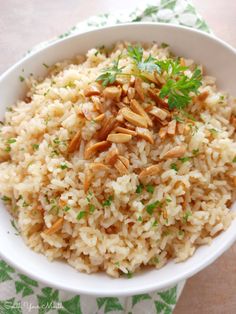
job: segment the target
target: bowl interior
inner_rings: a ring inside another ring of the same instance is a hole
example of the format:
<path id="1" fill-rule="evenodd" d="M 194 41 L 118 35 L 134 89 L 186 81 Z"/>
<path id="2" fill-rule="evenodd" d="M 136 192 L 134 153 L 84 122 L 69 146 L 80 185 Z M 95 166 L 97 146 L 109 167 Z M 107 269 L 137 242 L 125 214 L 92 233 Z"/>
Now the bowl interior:
<path id="1" fill-rule="evenodd" d="M 43 62 L 50 65 L 65 59 L 70 58 L 80 53 L 86 53 L 88 49 L 105 45 L 109 45 L 117 41 L 122 40 L 149 42 L 155 41 L 168 43 L 175 54 L 191 58 L 203 65 L 208 74 L 215 76 L 219 87 L 235 95 L 236 52 L 224 43 L 208 35 L 182 27 L 160 24 L 152 24 L 133 24 L 110 27 L 78 35 L 53 44 L 30 57 L 26 57 L 1 76 L 0 81 L 0 119 L 3 118 L 6 107 L 11 106 L 19 98 L 23 97 L 25 90 L 25 83 L 19 80 L 20 75 L 26 77 L 32 73 L 37 76 L 47 74 Z M 148 291 L 162 289 L 190 276 L 208 265 L 227 249 L 236 239 L 236 221 L 233 222 L 230 228 L 215 238 L 211 246 L 201 246 L 193 256 L 183 263 L 175 264 L 171 261 L 160 270 L 150 270 L 137 273 L 133 278 L 128 280 L 124 278 L 113 279 L 102 273 L 89 275 L 77 272 L 73 268 L 62 262 L 50 262 L 43 256 L 35 253 L 26 246 L 20 237 L 15 235 L 15 231 L 10 222 L 11 218 L 5 209 L 3 204 L 0 204 L 0 254 L 3 258 L 22 272 L 26 273 L 31 277 L 55 287 L 72 291 L 77 293 L 99 295 L 125 295 L 142 293 Z M 232 209 L 236 211 L 236 204 Z"/>

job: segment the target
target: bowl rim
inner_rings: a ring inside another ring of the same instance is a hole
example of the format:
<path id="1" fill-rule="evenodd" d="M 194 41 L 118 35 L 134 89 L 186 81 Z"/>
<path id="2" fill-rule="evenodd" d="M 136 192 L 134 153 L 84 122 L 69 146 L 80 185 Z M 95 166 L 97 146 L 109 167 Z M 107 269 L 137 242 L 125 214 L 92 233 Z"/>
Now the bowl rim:
<path id="1" fill-rule="evenodd" d="M 65 286 L 60 283 L 55 283 L 51 280 L 48 280 L 39 276 L 35 273 L 28 270 L 26 266 L 17 264 L 17 261 L 12 259 L 0 250 L 0 257 L 17 270 L 36 280 L 40 283 L 42 283 L 54 288 L 83 295 L 100 296 L 126 296 L 144 293 L 153 291 L 157 291 L 171 287 L 197 273 L 212 263 L 232 245 L 236 240 L 236 231 L 233 237 L 232 235 L 229 241 L 225 244 L 220 245 L 215 252 L 215 253 L 204 259 L 202 262 L 179 275 L 178 272 L 175 277 L 170 279 L 159 287 L 158 282 L 149 285 L 145 284 L 140 287 L 134 286 L 132 288 L 120 290 L 117 292 L 103 291 L 98 294 L 97 290 L 86 289 L 86 287 L 79 287 L 75 290 L 73 287 Z M 69 41 L 74 38 L 88 35 L 91 33 L 97 33 L 107 29 L 115 29 L 120 28 L 149 26 L 160 27 L 165 27 L 171 29 L 176 29 L 184 30 L 191 33 L 196 33 L 209 39 L 217 42 L 232 52 L 236 55 L 236 49 L 221 39 L 212 34 L 207 33 L 196 29 L 184 26 L 165 23 L 149 22 L 136 22 L 132 23 L 124 23 L 116 25 L 107 26 L 71 35 L 65 38 L 59 38 L 43 47 L 42 47 L 31 53 L 26 55 L 6 70 L 0 75 L 0 84 L 10 73 L 27 60 L 32 58 L 53 46 L 56 46 L 64 42 Z M 88 276 L 92 276 L 94 274 L 88 274 Z"/>

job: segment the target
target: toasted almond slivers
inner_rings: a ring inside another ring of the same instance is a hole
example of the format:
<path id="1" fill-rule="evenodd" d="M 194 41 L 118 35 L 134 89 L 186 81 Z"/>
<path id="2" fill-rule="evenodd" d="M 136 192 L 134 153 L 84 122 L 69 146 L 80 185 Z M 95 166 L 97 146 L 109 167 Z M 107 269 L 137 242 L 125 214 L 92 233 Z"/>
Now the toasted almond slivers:
<path id="1" fill-rule="evenodd" d="M 111 150 L 107 153 L 106 159 L 105 157 L 105 162 L 111 165 L 115 165 L 114 164 L 116 161 L 118 157 L 118 152 L 117 148 L 115 148 Z"/>
<path id="2" fill-rule="evenodd" d="M 127 169 L 129 166 L 129 161 L 126 157 L 119 155 L 118 157 L 121 162 L 122 162 Z"/>
<path id="3" fill-rule="evenodd" d="M 165 138 L 165 137 L 167 133 L 167 127 L 162 127 L 161 129 L 160 127 L 159 134 L 159 135 L 161 139 Z"/>
<path id="4" fill-rule="evenodd" d="M 92 163 L 89 165 L 89 169 L 96 172 L 101 171 L 109 171 L 110 169 L 109 167 L 101 163 Z"/>
<path id="5" fill-rule="evenodd" d="M 167 118 L 168 114 L 166 111 L 157 107 L 153 107 L 150 111 L 150 115 L 151 114 L 158 118 L 162 121 L 163 121 Z"/>
<path id="6" fill-rule="evenodd" d="M 236 177 L 234 177 L 233 180 L 233 184 L 236 188 Z"/>
<path id="7" fill-rule="evenodd" d="M 141 171 L 139 175 L 139 179 L 141 180 L 148 176 L 151 176 L 156 175 L 160 172 L 160 168 L 158 164 L 157 165 L 153 165 L 148 167 Z"/>
<path id="8" fill-rule="evenodd" d="M 152 133 L 147 129 L 138 127 L 136 128 L 137 134 L 137 135 L 151 144 L 154 144 L 154 139 L 153 141 Z"/>
<path id="9" fill-rule="evenodd" d="M 105 98 L 113 100 L 119 102 L 117 101 L 121 101 L 120 100 L 121 93 L 122 91 L 120 87 L 112 86 L 108 86 L 110 87 L 106 87 L 103 91 L 103 94 Z"/>
<path id="10" fill-rule="evenodd" d="M 184 133 L 185 125 L 182 123 L 177 123 L 177 130 L 179 134 L 183 134 Z"/>
<path id="11" fill-rule="evenodd" d="M 93 83 L 95 84 L 89 85 L 86 89 L 85 87 L 84 94 L 87 97 L 93 96 L 97 96 L 101 94 L 101 86 L 99 84 Z"/>
<path id="12" fill-rule="evenodd" d="M 203 92 L 197 96 L 197 99 L 200 101 L 205 101 L 208 96 L 209 96 L 209 92 L 207 91 L 205 91 Z"/>
<path id="13" fill-rule="evenodd" d="M 151 98 L 155 101 L 157 105 L 166 109 L 169 109 L 168 104 L 162 99 L 158 96 L 158 92 L 160 92 L 156 89 L 153 89 L 149 88 L 148 91 L 150 98 Z"/>
<path id="14" fill-rule="evenodd" d="M 165 84 L 165 80 L 159 75 L 157 71 L 154 71 L 154 77 L 156 81 L 157 84 L 161 86 Z"/>
<path id="15" fill-rule="evenodd" d="M 135 113 L 127 108 L 122 108 L 124 109 L 121 109 L 122 114 L 125 119 L 132 124 L 136 126 L 143 127 L 147 127 L 147 120 L 143 117 L 140 115 Z"/>
<path id="16" fill-rule="evenodd" d="M 68 153 L 72 153 L 76 151 L 79 147 L 81 140 L 81 131 L 79 130 L 72 139 L 68 147 L 67 151 Z"/>
<path id="17" fill-rule="evenodd" d="M 130 87 L 128 88 L 127 97 L 129 101 L 135 97 L 135 89 L 132 87 Z"/>
<path id="18" fill-rule="evenodd" d="M 153 125 L 152 121 L 148 115 L 138 102 L 134 99 L 132 100 L 131 101 L 130 106 L 133 111 L 140 115 L 144 117 L 147 121 L 148 126 L 152 126 Z"/>
<path id="19" fill-rule="evenodd" d="M 105 110 L 105 109 L 101 101 L 100 97 L 96 96 L 92 96 L 91 99 L 93 103 L 96 110 L 102 112 L 106 111 Z"/>
<path id="20" fill-rule="evenodd" d="M 177 158 L 181 157 L 185 154 L 186 150 L 186 147 L 182 145 L 178 145 L 180 146 L 176 146 L 165 153 L 162 158 L 164 159 L 171 158 Z"/>
<path id="21" fill-rule="evenodd" d="M 89 159 L 95 154 L 98 152 L 106 150 L 110 145 L 111 144 L 107 141 L 100 141 L 102 142 L 98 142 L 94 144 L 93 144 L 85 149 L 84 156 L 85 159 Z"/>
<path id="22" fill-rule="evenodd" d="M 136 77 L 135 82 L 135 83 L 134 87 L 139 97 L 143 102 L 144 100 L 144 94 L 142 86 L 142 80 L 138 77 Z"/>
<path id="23" fill-rule="evenodd" d="M 122 162 L 118 159 L 117 160 L 114 165 L 114 167 L 118 170 L 121 175 L 124 175 L 128 173 L 128 170 Z"/>
<path id="24" fill-rule="evenodd" d="M 60 218 L 49 228 L 44 231 L 45 234 L 50 235 L 55 233 L 61 229 L 63 224 L 64 219 L 63 218 L 62 216 L 61 218 Z"/>
<path id="25" fill-rule="evenodd" d="M 107 136 L 115 127 L 117 123 L 117 122 L 113 116 L 111 116 L 107 118 L 107 117 L 104 118 L 102 127 L 99 131 L 97 135 L 97 139 L 101 141 L 106 139 Z"/>
<path id="26" fill-rule="evenodd" d="M 124 143 L 128 142 L 132 139 L 132 135 L 128 134 L 118 133 L 112 133 L 114 134 L 109 134 L 107 138 L 107 142 L 108 141 L 116 143 Z"/>
<path id="27" fill-rule="evenodd" d="M 176 120 L 172 120 L 170 123 L 169 121 L 167 133 L 170 135 L 174 135 L 176 131 Z"/>
<path id="28" fill-rule="evenodd" d="M 236 117 L 232 115 L 230 119 L 231 124 L 235 127 L 233 128 L 236 128 Z"/>
<path id="29" fill-rule="evenodd" d="M 163 217 L 164 219 L 168 219 L 168 216 L 167 211 L 165 208 L 162 212 Z"/>
<path id="30" fill-rule="evenodd" d="M 88 191 L 91 184 L 93 175 L 92 174 L 90 170 L 88 169 L 86 169 L 84 173 L 85 173 L 84 180 L 84 189 L 85 193 Z"/>
<path id="31" fill-rule="evenodd" d="M 44 225 L 43 223 L 37 223 L 33 225 L 32 225 L 28 231 L 28 234 L 27 234 L 29 237 L 34 234 L 42 230 Z"/>
<path id="32" fill-rule="evenodd" d="M 138 133 L 134 131 L 129 129 L 118 126 L 119 127 L 117 127 L 113 130 L 120 133 L 129 134 L 133 136 L 136 136 L 137 134 Z"/>
<path id="33" fill-rule="evenodd" d="M 95 123 L 96 122 L 100 122 L 105 118 L 105 114 L 103 113 L 99 115 L 94 118 Z"/>

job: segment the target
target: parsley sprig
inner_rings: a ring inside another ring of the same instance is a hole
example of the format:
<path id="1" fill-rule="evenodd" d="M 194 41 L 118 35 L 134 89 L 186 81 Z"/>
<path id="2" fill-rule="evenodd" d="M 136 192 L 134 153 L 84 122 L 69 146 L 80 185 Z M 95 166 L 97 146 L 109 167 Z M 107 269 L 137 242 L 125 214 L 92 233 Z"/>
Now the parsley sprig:
<path id="1" fill-rule="evenodd" d="M 103 71 L 104 73 L 99 76 L 96 80 L 97 81 L 101 81 L 104 87 L 115 82 L 118 74 L 121 74 L 124 67 L 119 67 L 119 63 L 121 56 L 120 54 L 119 57 L 118 56 L 117 60 L 113 61 L 113 65 L 110 67 L 104 69 Z"/>

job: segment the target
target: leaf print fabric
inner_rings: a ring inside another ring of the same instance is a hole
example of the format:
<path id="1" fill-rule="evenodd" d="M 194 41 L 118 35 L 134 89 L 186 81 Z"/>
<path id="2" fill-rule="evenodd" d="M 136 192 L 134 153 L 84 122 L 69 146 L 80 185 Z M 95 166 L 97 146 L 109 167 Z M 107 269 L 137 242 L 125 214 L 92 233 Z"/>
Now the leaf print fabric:
<path id="1" fill-rule="evenodd" d="M 121 314 L 125 313 L 132 314 L 171 314 L 184 286 L 185 282 L 181 282 L 176 286 L 164 291 L 141 294 L 128 297 L 93 297 L 78 295 L 64 291 L 59 291 L 50 287 L 47 287 L 23 274 L 18 273 L 4 261 L 0 259 L 0 314 L 43 314 L 47 313 L 52 314 Z M 100 27 L 128 22 L 163 22 L 183 25 L 196 28 L 206 32 L 210 32 L 207 24 L 197 13 L 190 1 L 186 0 L 155 0 L 149 5 L 143 4 L 131 12 L 127 12 L 94 16 L 85 21 L 74 26 L 68 31 L 64 33 L 48 42 L 45 42 L 33 48 L 28 54 L 44 47 L 51 43 L 72 35 Z"/>

